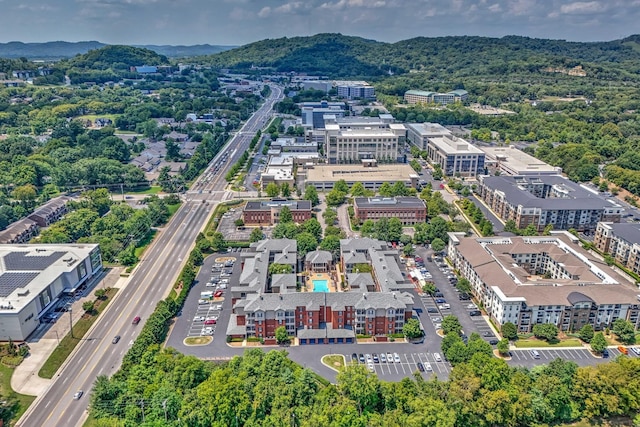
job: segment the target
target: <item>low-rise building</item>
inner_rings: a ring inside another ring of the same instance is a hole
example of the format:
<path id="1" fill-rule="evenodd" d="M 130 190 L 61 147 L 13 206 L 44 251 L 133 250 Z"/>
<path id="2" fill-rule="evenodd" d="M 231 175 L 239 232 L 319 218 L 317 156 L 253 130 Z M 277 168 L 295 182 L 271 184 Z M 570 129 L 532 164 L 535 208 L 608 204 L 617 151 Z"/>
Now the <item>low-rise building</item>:
<path id="1" fill-rule="evenodd" d="M 427 150 L 429 138 L 440 137 L 451 134 L 451 132 L 439 123 L 408 123 L 405 124 L 407 131 L 407 141 L 414 145 L 421 150 L 425 151 Z"/>
<path id="2" fill-rule="evenodd" d="M 425 222 L 426 218 L 427 210 L 425 202 L 417 197 L 356 197 L 354 200 L 354 212 L 356 217 L 361 223 L 369 219 L 376 221 L 382 218 L 397 218 L 401 221 L 403 225 L 412 225 L 421 222 Z"/>
<path id="3" fill-rule="evenodd" d="M 309 166 L 304 172 L 306 175 L 306 185 L 312 185 L 319 191 L 327 191 L 332 189 L 335 183 L 340 180 L 344 180 L 350 187 L 357 182 L 361 182 L 367 190 L 378 190 L 385 182 L 393 184 L 399 181 L 404 183 L 409 188 L 416 188 L 419 184 L 419 177 L 411 167 L 407 164 L 378 164 L 375 162 L 363 161 L 360 166 L 347 164 L 339 165 L 321 165 L 323 164 Z"/>
<path id="4" fill-rule="evenodd" d="M 506 147 L 486 146 L 479 146 L 478 148 L 485 153 L 485 165 L 488 170 L 489 174 L 493 175 L 497 172 L 502 175 L 518 175 L 522 176 L 527 175 L 560 175 L 562 172 L 562 168 L 552 166 L 518 149 L 514 145 Z"/>
<path id="5" fill-rule="evenodd" d="M 27 218 L 23 218 L 12 223 L 4 230 L 0 231 L 0 244 L 12 244 L 27 243 L 34 237 L 38 235 L 40 229 L 37 223 L 31 219 Z"/>
<path id="6" fill-rule="evenodd" d="M 44 316 L 52 309 L 63 294 L 72 294 L 81 286 L 87 283 L 102 270 L 102 261 L 98 244 L 60 245 L 38 244 L 36 245 L 0 245 L 0 341 L 23 341 L 39 326 Z"/>
<path id="7" fill-rule="evenodd" d="M 419 90 L 408 90 L 403 97 L 408 104 L 421 104 L 434 103 L 444 105 L 456 102 L 464 102 L 468 97 L 468 92 L 462 89 L 458 89 L 445 93 L 441 93 Z"/>
<path id="8" fill-rule="evenodd" d="M 557 230 L 575 229 L 579 231 L 594 231 L 598 222 L 620 222 L 623 207 L 611 199 L 600 196 L 597 192 L 558 175 L 546 176 L 480 176 L 477 192 L 480 198 L 504 221 L 513 220 L 518 228 L 525 228 L 532 224 L 540 232 L 546 227 L 551 226 Z"/>
<path id="9" fill-rule="evenodd" d="M 313 216 L 311 202 L 307 200 L 296 200 L 275 199 L 268 201 L 248 201 L 242 212 L 242 218 L 245 225 L 272 225 L 278 223 L 280 212 L 285 205 L 290 209 L 294 222 L 301 223 L 309 219 Z"/>
<path id="10" fill-rule="evenodd" d="M 617 318 L 630 321 L 637 329 L 640 325 L 640 302 L 637 298 L 637 288 L 599 259 L 582 248 L 578 239 L 567 232 L 553 232 L 551 236 L 474 238 L 465 238 L 463 233 L 449 233 L 448 255 L 455 269 L 470 282 L 472 291 L 492 319 L 500 325 L 510 322 L 515 324 L 521 333 L 531 332 L 536 324 L 555 324 L 561 331 L 576 332 L 589 323 L 596 331 L 610 327 Z"/>
<path id="11" fill-rule="evenodd" d="M 598 222 L 593 241 L 594 247 L 603 253 L 609 254 L 619 263 L 623 265 L 636 274 L 640 274 L 640 224 L 636 223 L 624 223 Z"/>
<path id="12" fill-rule="evenodd" d="M 53 223 L 59 221 L 68 211 L 68 203 L 73 199 L 67 196 L 59 196 L 47 202 L 35 210 L 35 211 L 27 217 L 36 222 L 39 227 L 47 227 Z"/>

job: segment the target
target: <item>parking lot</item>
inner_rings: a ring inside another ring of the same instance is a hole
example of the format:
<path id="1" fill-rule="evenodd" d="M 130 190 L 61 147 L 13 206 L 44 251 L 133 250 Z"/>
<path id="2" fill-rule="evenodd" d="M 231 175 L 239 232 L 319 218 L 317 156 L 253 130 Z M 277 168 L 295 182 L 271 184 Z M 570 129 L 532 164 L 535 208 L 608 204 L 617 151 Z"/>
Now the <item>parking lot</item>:
<path id="1" fill-rule="evenodd" d="M 390 381 L 396 381 L 403 378 L 412 376 L 416 372 L 421 372 L 424 378 L 428 378 L 435 374 L 440 378 L 447 378 L 451 370 L 451 365 L 440 357 L 440 361 L 437 361 L 434 354 L 422 352 L 404 353 L 398 353 L 390 352 L 383 355 L 375 353 L 367 354 L 363 354 L 365 362 L 365 366 L 371 366 L 374 372 L 379 378 Z M 349 363 L 364 363 L 359 360 L 353 360 L 353 354 L 344 354 L 345 360 Z M 424 371 L 419 370 L 419 364 L 421 365 Z M 394 359 L 396 353 L 399 359 Z M 394 350 L 391 345 L 389 351 Z M 367 360 L 371 360 L 370 364 Z"/>

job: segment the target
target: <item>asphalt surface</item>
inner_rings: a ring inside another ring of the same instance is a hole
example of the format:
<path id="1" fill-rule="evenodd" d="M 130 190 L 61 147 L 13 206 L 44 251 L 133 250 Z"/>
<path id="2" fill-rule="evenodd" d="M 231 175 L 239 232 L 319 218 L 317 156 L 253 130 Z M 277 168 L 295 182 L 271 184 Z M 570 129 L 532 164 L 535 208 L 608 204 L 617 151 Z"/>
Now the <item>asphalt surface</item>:
<path id="1" fill-rule="evenodd" d="M 188 191 L 183 204 L 150 247 L 132 275 L 126 287 L 120 291 L 58 372 L 50 388 L 36 399 L 16 425 L 25 427 L 40 426 L 82 426 L 88 415 L 87 409 L 92 385 L 98 375 L 111 375 L 117 371 L 127 350 L 142 328 L 145 320 L 153 311 L 157 303 L 168 294 L 195 240 L 196 235 L 205 225 L 216 204 L 230 196 L 224 190 L 227 184 L 223 177 L 227 171 L 248 148 L 251 139 L 257 130 L 263 127 L 271 113 L 273 106 L 282 96 L 281 88 L 272 85 L 272 94 L 213 160 L 208 168 L 194 185 L 198 190 Z M 212 174 L 212 166 L 226 154 L 228 160 L 217 173 Z M 73 400 L 73 394 L 80 389 L 85 393 L 79 400 Z M 140 316 L 143 320 L 136 327 L 131 323 L 134 316 Z M 122 339 L 116 344 L 112 344 L 112 338 L 119 334 Z"/>

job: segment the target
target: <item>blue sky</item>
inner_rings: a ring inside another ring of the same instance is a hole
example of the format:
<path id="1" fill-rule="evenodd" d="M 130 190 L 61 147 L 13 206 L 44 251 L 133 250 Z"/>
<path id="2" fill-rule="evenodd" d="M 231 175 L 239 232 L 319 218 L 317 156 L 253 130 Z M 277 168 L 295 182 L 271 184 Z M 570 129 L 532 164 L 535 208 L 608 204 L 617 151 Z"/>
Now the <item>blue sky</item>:
<path id="1" fill-rule="evenodd" d="M 640 32 L 640 0 L 604 0 L 582 1 L 558 0 L 259 0 L 58 0 L 45 2 L 33 0 L 0 0 L 0 42 L 17 41 L 27 42 L 61 40 L 70 41 L 93 40 L 115 44 L 200 44 L 240 45 L 267 38 L 301 36 L 327 32 L 334 32 L 391 42 L 419 36 L 474 35 L 495 37 L 514 35 L 580 41 L 613 40 Z"/>

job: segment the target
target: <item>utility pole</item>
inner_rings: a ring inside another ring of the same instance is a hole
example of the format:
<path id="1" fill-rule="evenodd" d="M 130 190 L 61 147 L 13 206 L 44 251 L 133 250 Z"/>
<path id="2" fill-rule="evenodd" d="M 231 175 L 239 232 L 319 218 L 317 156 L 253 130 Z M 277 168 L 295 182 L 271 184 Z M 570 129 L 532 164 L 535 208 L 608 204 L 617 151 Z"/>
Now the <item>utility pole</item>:
<path id="1" fill-rule="evenodd" d="M 69 308 L 69 314 L 70 328 L 70 332 L 71 338 L 74 338 L 73 333 L 73 323 L 72 314 L 72 310 L 73 309 Z"/>

